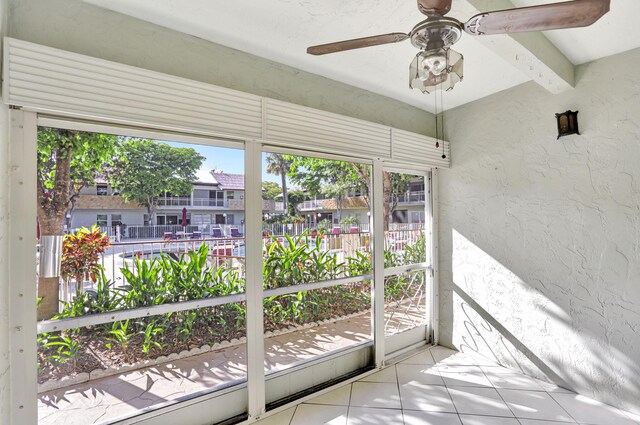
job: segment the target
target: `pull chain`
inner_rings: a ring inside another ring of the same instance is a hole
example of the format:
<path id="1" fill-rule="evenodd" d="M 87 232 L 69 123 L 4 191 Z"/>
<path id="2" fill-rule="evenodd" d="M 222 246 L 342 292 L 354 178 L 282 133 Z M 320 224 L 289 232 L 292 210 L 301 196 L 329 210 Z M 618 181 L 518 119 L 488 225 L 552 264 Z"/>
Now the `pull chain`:
<path id="1" fill-rule="evenodd" d="M 441 108 L 441 112 L 442 118 L 441 116 L 442 137 L 443 142 L 442 145 L 443 152 L 442 157 L 444 159 L 446 159 L 445 148 L 445 132 L 444 115 L 444 111 L 443 98 L 442 89 L 440 86 L 440 93 L 441 99 L 440 104 Z"/>
<path id="2" fill-rule="evenodd" d="M 438 121 L 438 109 L 437 100 L 438 100 L 436 91 L 434 91 L 434 98 L 435 114 L 436 134 L 436 140 L 435 147 L 439 149 L 439 140 Z"/>

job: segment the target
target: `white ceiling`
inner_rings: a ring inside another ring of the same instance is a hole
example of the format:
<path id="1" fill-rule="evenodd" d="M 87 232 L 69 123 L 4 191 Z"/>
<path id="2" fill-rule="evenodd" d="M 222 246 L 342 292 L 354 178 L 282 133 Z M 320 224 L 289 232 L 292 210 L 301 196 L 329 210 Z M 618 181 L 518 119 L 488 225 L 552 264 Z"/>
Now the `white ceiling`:
<path id="1" fill-rule="evenodd" d="M 311 45 L 392 32 L 409 32 L 414 25 L 424 18 L 418 11 L 414 0 L 143 0 L 83 0 L 90 3 L 182 32 L 393 98 L 431 112 L 434 112 L 434 95 L 425 95 L 408 87 L 408 69 L 410 61 L 417 52 L 408 41 L 396 44 L 381 46 L 324 56 L 306 55 L 306 48 Z M 579 64 L 640 46 L 640 34 L 633 31 L 635 21 L 640 17 L 640 0 L 612 0 L 611 12 L 589 28 L 547 32 L 547 36 L 573 64 Z M 451 91 L 444 93 L 444 107 L 449 109 L 525 82 L 531 79 L 488 47 L 466 34 L 453 48 L 464 55 L 464 79 Z M 477 11 L 465 0 L 454 0 L 450 15 L 464 22 Z M 535 0 L 511 0 L 518 6 L 554 2 Z"/>

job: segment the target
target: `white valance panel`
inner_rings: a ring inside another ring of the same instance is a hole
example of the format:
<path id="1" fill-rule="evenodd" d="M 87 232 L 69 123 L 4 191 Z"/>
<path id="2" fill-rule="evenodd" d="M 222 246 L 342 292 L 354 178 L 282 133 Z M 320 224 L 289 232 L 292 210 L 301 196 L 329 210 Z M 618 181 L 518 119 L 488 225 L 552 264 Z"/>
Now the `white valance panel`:
<path id="1" fill-rule="evenodd" d="M 445 146 L 447 158 L 441 159 L 442 149 L 436 149 L 432 138 L 370 122 L 216 86 L 10 38 L 5 38 L 3 101 L 8 104 L 50 114 L 114 122 L 143 127 L 199 132 L 229 138 L 262 140 L 271 144 L 328 153 L 334 153 L 369 159 L 379 159 L 421 167 L 449 167 L 448 142 Z"/>

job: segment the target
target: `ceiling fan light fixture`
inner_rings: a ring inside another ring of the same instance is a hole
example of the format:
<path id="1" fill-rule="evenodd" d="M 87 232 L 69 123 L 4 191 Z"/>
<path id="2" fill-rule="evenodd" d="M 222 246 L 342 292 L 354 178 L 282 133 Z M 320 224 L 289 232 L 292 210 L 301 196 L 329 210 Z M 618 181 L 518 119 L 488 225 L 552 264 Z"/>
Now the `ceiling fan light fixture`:
<path id="1" fill-rule="evenodd" d="M 425 93 L 431 93 L 439 88 L 445 91 L 452 89 L 456 83 L 463 79 L 463 56 L 459 53 L 448 48 L 439 49 L 419 52 L 410 65 L 410 87 L 413 89 L 418 89 Z"/>

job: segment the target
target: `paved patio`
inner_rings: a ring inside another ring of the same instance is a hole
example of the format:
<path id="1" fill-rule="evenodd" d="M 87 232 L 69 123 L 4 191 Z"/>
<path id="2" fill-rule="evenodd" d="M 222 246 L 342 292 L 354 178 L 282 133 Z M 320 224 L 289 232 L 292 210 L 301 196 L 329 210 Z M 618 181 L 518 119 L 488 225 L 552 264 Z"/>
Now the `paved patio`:
<path id="1" fill-rule="evenodd" d="M 170 362 L 165 364 L 127 372 L 39 394 L 38 407 L 39 425 L 65 424 L 70 425 L 81 425 L 103 423 L 167 401 L 176 400 L 200 391 L 209 390 L 231 381 L 246 379 L 246 343 L 223 349 Z M 265 370 L 272 371 L 293 363 L 365 341 L 370 338 L 371 320 L 368 312 L 361 315 L 303 330 L 265 338 Z M 391 309 L 388 305 L 387 317 L 389 321 L 386 328 L 395 330 L 411 328 L 424 317 L 424 312 L 405 307 L 390 317 Z"/>

